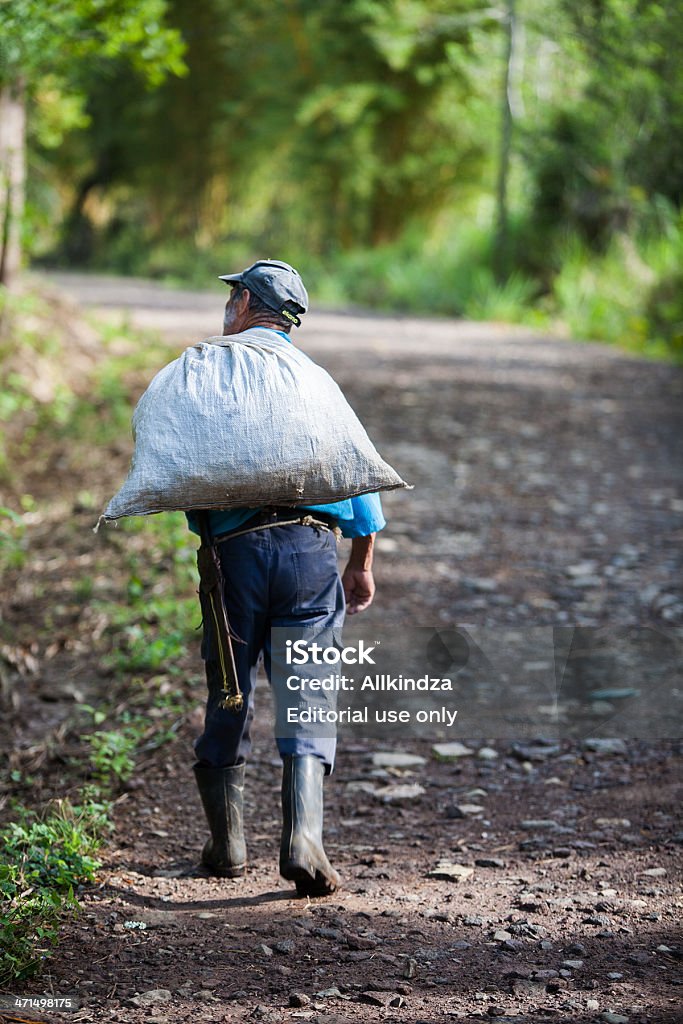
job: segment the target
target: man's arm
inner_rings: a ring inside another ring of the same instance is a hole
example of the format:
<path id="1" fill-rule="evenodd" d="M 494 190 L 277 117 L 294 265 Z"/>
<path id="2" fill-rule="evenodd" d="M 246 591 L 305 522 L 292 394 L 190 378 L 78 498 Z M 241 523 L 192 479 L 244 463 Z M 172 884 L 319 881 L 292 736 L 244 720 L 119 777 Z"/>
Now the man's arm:
<path id="1" fill-rule="evenodd" d="M 346 601 L 348 614 L 355 614 L 368 608 L 372 602 L 375 592 L 375 585 L 372 570 L 373 554 L 376 533 L 372 533 L 366 536 L 353 537 L 352 542 L 351 555 L 342 576 L 342 580 Z"/>

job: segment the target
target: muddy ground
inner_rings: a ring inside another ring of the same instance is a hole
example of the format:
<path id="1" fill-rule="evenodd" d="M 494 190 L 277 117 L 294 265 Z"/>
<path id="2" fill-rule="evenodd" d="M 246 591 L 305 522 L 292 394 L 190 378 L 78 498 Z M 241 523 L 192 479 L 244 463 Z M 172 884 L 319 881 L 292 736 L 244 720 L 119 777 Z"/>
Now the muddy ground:
<path id="1" fill-rule="evenodd" d="M 496 325 L 313 312 L 295 340 L 336 377 L 379 448 L 416 490 L 386 495 L 387 528 L 377 543 L 377 598 L 362 627 L 413 636 L 417 626 L 449 645 L 455 632 L 481 643 L 486 670 L 461 676 L 456 727 L 413 735 L 346 733 L 326 793 L 326 848 L 343 877 L 343 888 L 327 900 L 300 900 L 278 875 L 279 775 L 265 690 L 247 782 L 248 876 L 235 882 L 203 878 L 194 871 L 205 830 L 190 768 L 203 697 L 198 654 L 183 667 L 198 707 L 176 723 L 175 739 L 147 756 L 116 803 L 116 831 L 106 849 L 99 884 L 82 892 L 83 915 L 65 925 L 59 949 L 44 971 L 17 994 L 76 995 L 82 1006 L 63 1020 L 320 1022 L 489 1020 L 671 1024 L 683 1020 L 681 983 L 680 656 L 683 638 L 681 440 L 683 372 L 598 346 L 553 339 Z M 21 577 L 9 573 L 3 585 L 3 626 L 16 630 L 12 670 L 21 681 L 6 702 L 2 739 L 12 767 L 35 772 L 43 797 L 62 795 L 59 766 L 79 749 L 69 723 L 75 703 L 102 700 L 113 682 L 97 661 L 101 629 L 76 583 L 85 571 L 96 572 L 95 585 L 115 589 L 124 581 L 122 537 L 90 533 L 93 512 L 77 499 L 86 487 L 99 507 L 124 474 L 130 449 L 124 438 L 107 452 L 53 453 L 27 471 L 26 486 L 50 506 L 29 529 L 31 558 Z M 163 331 L 171 352 L 218 330 L 223 295 L 175 293 L 148 284 L 73 278 L 58 281 L 103 316 Z M 405 767 L 378 763 L 378 752 L 410 753 L 425 760 Z M 467 748 L 449 761 L 435 758 L 435 741 L 459 741 Z M 35 1020 L 62 1020 L 62 1014 L 35 1012 Z"/>

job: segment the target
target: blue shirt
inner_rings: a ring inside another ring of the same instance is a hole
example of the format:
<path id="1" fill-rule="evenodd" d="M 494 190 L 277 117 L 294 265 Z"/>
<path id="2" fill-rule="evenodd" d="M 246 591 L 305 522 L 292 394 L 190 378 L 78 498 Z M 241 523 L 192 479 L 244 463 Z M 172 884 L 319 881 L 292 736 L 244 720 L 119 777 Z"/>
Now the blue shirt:
<path id="1" fill-rule="evenodd" d="M 386 524 L 383 514 L 379 493 L 370 493 L 327 504 L 297 506 L 308 511 L 317 511 L 334 517 L 337 521 L 344 537 L 349 538 L 364 536 L 380 531 Z M 258 512 L 259 508 L 239 508 L 228 510 L 214 510 L 209 513 L 211 532 L 214 537 L 237 529 Z M 190 511 L 187 515 L 189 528 L 195 533 L 199 534 L 199 529 L 194 515 Z M 277 331 L 282 337 L 291 342 L 289 336 L 284 332 Z"/>

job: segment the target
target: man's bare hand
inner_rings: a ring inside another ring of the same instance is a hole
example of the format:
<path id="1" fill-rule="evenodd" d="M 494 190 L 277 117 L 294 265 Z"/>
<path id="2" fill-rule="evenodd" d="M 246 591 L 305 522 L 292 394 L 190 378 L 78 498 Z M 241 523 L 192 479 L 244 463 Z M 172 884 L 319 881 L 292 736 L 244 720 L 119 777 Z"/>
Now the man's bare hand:
<path id="1" fill-rule="evenodd" d="M 346 600 L 346 610 L 349 615 L 355 614 L 368 608 L 372 602 L 375 592 L 375 585 L 372 570 L 356 569 L 348 565 L 341 577 Z"/>

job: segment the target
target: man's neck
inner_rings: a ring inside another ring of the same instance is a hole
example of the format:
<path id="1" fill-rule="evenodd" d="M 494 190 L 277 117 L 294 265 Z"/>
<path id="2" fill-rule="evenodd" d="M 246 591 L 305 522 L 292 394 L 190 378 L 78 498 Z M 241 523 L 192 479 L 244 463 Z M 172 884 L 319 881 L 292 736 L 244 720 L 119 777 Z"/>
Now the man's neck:
<path id="1" fill-rule="evenodd" d="M 283 333 L 287 333 L 281 324 L 266 318 L 261 314 L 246 318 L 246 323 L 242 326 L 241 330 L 247 330 L 254 327 L 263 327 Z"/>

